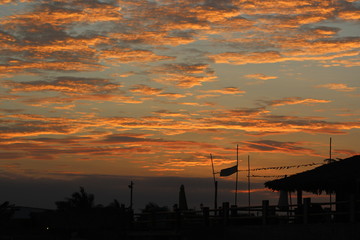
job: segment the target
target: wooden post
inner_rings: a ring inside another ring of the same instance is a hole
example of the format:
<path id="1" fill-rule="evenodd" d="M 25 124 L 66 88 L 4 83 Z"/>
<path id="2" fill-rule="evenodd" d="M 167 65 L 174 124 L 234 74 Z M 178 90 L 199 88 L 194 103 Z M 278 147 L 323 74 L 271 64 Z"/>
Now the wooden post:
<path id="1" fill-rule="evenodd" d="M 212 154 L 210 154 L 211 162 L 212 166 L 213 178 L 215 189 L 214 197 L 214 201 L 215 215 L 217 215 L 217 204 L 218 188 L 218 182 L 216 180 L 215 176 L 216 172 L 215 174 L 213 159 Z"/>
<path id="2" fill-rule="evenodd" d="M 205 226 L 209 226 L 209 221 L 210 223 L 209 218 L 209 207 L 203 207 L 203 214 L 204 222 Z"/>
<path id="3" fill-rule="evenodd" d="M 302 204 L 302 200 L 303 202 L 302 197 L 302 190 L 297 190 L 297 201 L 298 209 Z"/>
<path id="4" fill-rule="evenodd" d="M 223 202 L 223 221 L 224 225 L 227 225 L 228 224 L 229 216 L 229 202 Z"/>
<path id="5" fill-rule="evenodd" d="M 229 215 L 232 217 L 236 217 L 238 212 L 237 205 L 232 205 L 230 209 L 231 214 Z"/>
<path id="6" fill-rule="evenodd" d="M 238 155 L 238 144 L 237 147 L 237 160 L 236 175 L 236 179 L 235 194 L 234 205 L 237 205 L 237 199 L 238 183 L 238 166 L 239 162 Z"/>
<path id="7" fill-rule="evenodd" d="M 266 225 L 268 223 L 268 219 L 269 205 L 269 200 L 263 200 L 262 203 L 262 221 L 263 225 Z"/>
<path id="8" fill-rule="evenodd" d="M 311 204 L 311 198 L 304 198 L 303 209 L 303 222 L 304 224 L 308 224 L 309 222 L 309 212 Z"/>
<path id="9" fill-rule="evenodd" d="M 250 185 L 250 176 L 251 178 L 250 173 L 250 157 L 248 154 L 248 214 L 250 217 L 250 209 L 251 203 L 251 199 L 250 192 L 251 194 Z"/>
<path id="10" fill-rule="evenodd" d="M 218 181 L 216 181 L 214 182 L 215 186 L 215 198 L 214 203 L 215 213 L 214 211 L 215 216 L 217 215 L 217 211 L 218 205 L 217 200 L 218 196 L 217 198 L 218 194 Z"/>

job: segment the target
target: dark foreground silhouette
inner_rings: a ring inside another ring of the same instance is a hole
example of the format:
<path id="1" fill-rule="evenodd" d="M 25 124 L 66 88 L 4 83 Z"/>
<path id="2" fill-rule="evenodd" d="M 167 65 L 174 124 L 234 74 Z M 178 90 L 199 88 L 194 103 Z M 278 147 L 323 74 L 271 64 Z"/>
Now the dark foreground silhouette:
<path id="1" fill-rule="evenodd" d="M 96 205 L 94 201 L 94 195 L 86 192 L 81 186 L 79 191 L 74 193 L 67 199 L 55 202 L 57 210 L 48 210 L 15 206 L 6 201 L 0 205 L 0 239 L 57 239 L 61 240 L 90 239 L 185 239 L 245 239 L 260 240 L 271 239 L 286 240 L 291 239 L 295 240 L 302 239 L 312 240 L 327 239 L 360 239 L 360 227 L 359 210 L 353 207 L 359 205 L 355 202 L 345 202 L 341 204 L 347 204 L 352 211 L 342 212 L 330 211 L 318 204 L 312 203 L 310 199 L 304 199 L 304 204 L 285 207 L 269 206 L 269 201 L 263 201 L 262 206 L 245 207 L 229 206 L 229 203 L 224 203 L 217 209 L 211 209 L 203 206 L 197 211 L 186 208 L 184 189 L 180 190 L 179 202 L 170 209 L 164 206 L 159 206 L 155 203 L 148 203 L 140 213 L 134 213 L 131 207 L 127 207 L 115 200 L 106 206 Z M 343 217 L 337 219 L 338 215 Z"/>

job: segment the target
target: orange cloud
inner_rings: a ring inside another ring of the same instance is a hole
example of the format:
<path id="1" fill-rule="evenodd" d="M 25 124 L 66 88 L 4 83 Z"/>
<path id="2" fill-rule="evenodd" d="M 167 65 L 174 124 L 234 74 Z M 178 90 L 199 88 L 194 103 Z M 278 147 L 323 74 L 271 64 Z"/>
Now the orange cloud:
<path id="1" fill-rule="evenodd" d="M 360 15 L 359 11 L 355 11 L 354 10 L 350 11 L 341 11 L 338 16 L 340 18 L 346 20 L 356 21 L 360 20 Z"/>
<path id="2" fill-rule="evenodd" d="M 33 62 L 17 61 L 13 61 L 6 65 L 0 65 L 0 69 L 3 73 L 12 74 L 22 73 L 26 71 L 46 70 L 57 71 L 92 71 L 101 70 L 107 67 L 96 64 L 90 63 L 74 62 L 68 61 L 70 62 L 39 62 L 41 61 Z"/>
<path id="3" fill-rule="evenodd" d="M 285 61 L 284 60 L 279 52 L 273 51 L 267 51 L 263 52 L 233 52 L 229 52 L 212 55 L 208 56 L 212 59 L 217 63 L 225 63 L 239 65 L 254 63 L 270 63 L 274 62 Z"/>
<path id="4" fill-rule="evenodd" d="M 36 115 L 24 115 L 19 114 L 9 115 L 4 118 L 3 126 L 3 130 L 0 135 L 4 138 L 10 138 L 22 136 L 37 136 L 47 134 L 61 135 L 70 134 L 76 134 L 93 129 L 103 129 L 121 131 L 127 130 L 148 131 L 152 131 L 167 135 L 186 133 L 192 133 L 198 131 L 207 130 L 242 131 L 249 134 L 286 133 L 295 133 L 299 132 L 340 134 L 352 129 L 356 129 L 360 128 L 360 122 L 329 122 L 310 117 L 278 116 L 270 115 L 268 110 L 261 108 L 248 109 L 222 110 L 207 112 L 202 112 L 201 116 L 185 114 L 184 112 L 176 112 L 162 111 L 153 113 L 155 116 L 144 117 L 140 118 L 130 117 L 110 117 L 112 118 L 98 117 L 91 115 L 78 118 L 52 118 Z"/>
<path id="5" fill-rule="evenodd" d="M 317 27 L 312 29 L 311 28 L 311 33 L 315 33 L 316 34 L 324 37 L 329 36 L 329 37 L 333 35 L 336 35 L 340 30 L 339 28 L 329 27 Z"/>
<path id="6" fill-rule="evenodd" d="M 232 95 L 235 94 L 242 94 L 246 92 L 235 87 L 226 87 L 226 88 L 214 90 L 204 90 L 200 92 L 209 93 L 213 93 L 228 94 Z"/>
<path id="7" fill-rule="evenodd" d="M 287 105 L 300 104 L 304 104 L 323 103 L 328 103 L 332 101 L 328 100 L 314 99 L 309 98 L 305 99 L 298 97 L 287 97 L 289 98 L 284 98 L 279 100 L 267 101 L 266 103 L 271 106 L 280 106 Z"/>
<path id="8" fill-rule="evenodd" d="M 337 154 L 341 154 L 343 156 L 348 157 L 356 155 L 359 155 L 360 153 L 360 152 L 347 149 L 334 149 L 334 152 Z"/>
<path id="9" fill-rule="evenodd" d="M 105 59 L 114 63 L 120 62 L 121 63 L 142 62 L 152 62 L 162 60 L 167 60 L 174 59 L 174 57 L 165 56 L 161 56 L 157 55 L 151 51 L 147 50 L 135 50 L 127 48 L 116 48 L 116 47 L 109 50 L 103 50 L 100 56 Z"/>
<path id="10" fill-rule="evenodd" d="M 166 110 L 159 110 L 161 111 L 157 111 L 153 113 L 162 117 L 187 117 L 187 115 L 182 113 L 176 112 L 170 112 Z"/>
<path id="11" fill-rule="evenodd" d="M 165 97 L 169 99 L 177 99 L 186 97 L 186 95 L 177 93 L 162 93 L 157 96 L 164 97 Z"/>
<path id="12" fill-rule="evenodd" d="M 264 74 L 258 73 L 260 74 L 250 74 L 244 75 L 244 77 L 253 79 L 268 80 L 272 79 L 276 79 L 279 77 L 273 76 L 269 76 Z"/>
<path id="13" fill-rule="evenodd" d="M 15 4 L 18 2 L 31 2 L 34 0 L 0 0 L 0 4 L 5 4 L 14 3 L 12 4 L 16 3 Z"/>
<path id="14" fill-rule="evenodd" d="M 213 81 L 218 77 L 212 76 L 208 76 L 210 77 L 204 76 L 189 76 L 181 74 L 170 74 L 170 73 L 165 76 L 158 78 L 153 79 L 154 81 L 165 84 L 170 84 L 175 83 L 175 85 L 181 88 L 193 88 L 191 87 L 202 85 L 203 82 L 209 82 Z"/>
<path id="15" fill-rule="evenodd" d="M 326 88 L 332 90 L 340 91 L 345 92 L 349 92 L 354 91 L 358 88 L 354 87 L 350 87 L 345 84 L 337 83 L 328 83 L 330 84 L 319 85 L 315 87 L 322 88 Z"/>
<path id="16" fill-rule="evenodd" d="M 279 0 L 281 1 L 272 0 L 264 2 L 259 0 L 255 0 L 247 1 L 238 0 L 234 3 L 245 12 L 244 13 L 252 15 L 261 14 L 272 14 L 283 15 L 285 11 L 288 15 L 297 15 L 301 14 L 306 15 L 323 15 L 331 13 L 336 10 L 334 5 L 329 1 L 314 2 L 304 1 L 293 1 Z"/>
<path id="17" fill-rule="evenodd" d="M 5 86 L 10 87 L 12 92 L 22 92 L 45 91 L 54 91 L 71 94 L 99 93 L 106 93 L 114 91 L 119 89 L 122 85 L 112 83 L 107 79 L 82 78 L 68 77 L 60 77 L 53 81 L 43 81 L 21 82 L 13 82 L 9 81 L 5 82 Z"/>
<path id="18" fill-rule="evenodd" d="M 223 8 L 218 8 L 211 6 L 201 5 L 203 6 L 198 6 L 194 8 L 189 9 L 189 13 L 196 15 L 197 19 L 201 21 L 216 22 L 222 21 L 231 18 L 238 16 L 240 13 L 238 9 L 234 8 L 227 8 L 229 9 Z"/>
<path id="19" fill-rule="evenodd" d="M 252 189 L 251 188 L 250 193 L 262 192 L 266 192 L 271 191 L 270 189 L 266 188 L 260 188 L 258 189 Z M 247 193 L 250 191 L 246 190 L 237 190 L 238 193 Z M 231 191 L 234 192 L 235 192 L 235 190 Z"/>
<path id="20" fill-rule="evenodd" d="M 353 67 L 360 66 L 360 58 L 357 58 L 355 57 L 351 59 L 337 59 L 326 62 L 324 62 L 323 66 L 326 67 L 338 66 Z"/>
<path id="21" fill-rule="evenodd" d="M 134 32 L 128 33 L 113 33 L 109 35 L 110 37 L 114 39 L 118 39 L 125 42 L 129 42 L 142 43 L 154 45 L 165 45 L 176 46 L 184 44 L 188 44 L 195 41 L 195 39 L 191 36 L 169 36 L 169 33 L 165 31 L 163 32 L 157 31 L 153 31 L 139 30 L 139 33 Z"/>
<path id="22" fill-rule="evenodd" d="M 163 90 L 158 88 L 154 88 L 141 84 L 137 85 L 135 85 L 129 90 L 132 92 L 141 94 L 146 95 L 152 95 L 159 94 L 164 91 Z"/>
<path id="23" fill-rule="evenodd" d="M 100 93 L 92 92 L 82 94 L 74 93 L 64 93 L 64 96 L 50 97 L 39 97 L 35 96 L 27 97 L 18 97 L 19 102 L 23 103 L 30 106 L 45 107 L 52 107 L 57 108 L 53 105 L 64 104 L 68 104 L 77 101 L 85 100 L 86 101 L 109 101 L 117 103 L 128 103 L 135 104 L 142 103 L 142 101 L 134 99 L 132 96 L 124 96 L 122 92 L 116 91 L 110 93 Z"/>
<path id="24" fill-rule="evenodd" d="M 172 168 L 156 168 L 152 167 L 151 169 L 151 166 L 148 170 L 148 171 L 155 172 L 176 172 L 183 171 L 186 169 Z"/>
<path id="25" fill-rule="evenodd" d="M 163 92 L 163 89 L 157 88 L 153 88 L 143 84 L 134 85 L 134 86 L 128 90 L 131 92 L 141 95 L 152 96 L 153 98 L 158 97 L 165 97 L 169 99 L 177 99 L 182 98 L 187 96 L 183 94 L 175 93 Z"/>
<path id="26" fill-rule="evenodd" d="M 259 107 L 249 108 L 227 109 L 224 105 L 233 106 L 229 95 L 242 95 L 244 91 L 237 87 L 224 87 L 226 81 L 217 83 L 220 89 L 214 89 L 211 82 L 230 76 L 226 68 L 220 69 L 222 64 L 249 64 L 278 63 L 288 61 L 313 61 L 324 66 L 359 66 L 359 40 L 357 36 L 345 37 L 350 31 L 326 26 L 334 19 L 341 23 L 358 19 L 358 10 L 355 1 L 293 1 L 277 0 L 191 1 L 32 1 L 31 8 L 23 8 L 23 13 L 6 16 L 1 19 L 0 44 L 2 56 L 0 66 L 1 77 L 11 78 L 1 82 L 5 88 L 0 96 L 3 101 L 1 111 L 0 133 L 4 155 L 10 158 L 53 159 L 59 158 L 80 160 L 73 156 L 89 159 L 105 160 L 122 159 L 129 161 L 139 160 L 136 166 L 148 164 L 163 172 L 190 167 L 201 167 L 208 164 L 208 149 L 228 158 L 231 150 L 221 147 L 239 136 L 244 143 L 245 150 L 289 154 L 307 154 L 315 156 L 316 152 L 299 142 L 278 142 L 273 140 L 243 141 L 245 137 L 263 136 L 274 134 L 306 133 L 345 134 L 351 130 L 360 128 L 358 119 L 346 121 L 342 120 L 336 121 L 321 117 L 291 116 L 281 113 L 273 116 L 271 107 L 284 105 L 328 103 L 330 100 L 301 97 L 286 97 L 273 100 L 254 102 Z M 239 67 L 239 74 L 246 78 L 268 80 L 278 78 L 260 73 L 248 75 L 249 68 Z M 122 85 L 108 79 L 96 77 L 102 74 L 111 74 L 115 72 L 124 72 L 120 76 L 129 91 L 121 91 Z M 348 92 L 358 89 L 344 84 L 324 84 L 316 87 Z M 214 99 L 214 103 L 200 101 L 196 99 L 227 94 L 226 98 Z M 80 78 L 79 72 L 94 71 L 94 78 Z M 1 0 L 3 4 L 19 4 L 26 1 Z M 45 116 L 22 114 L 29 112 L 46 112 Z M 247 95 L 256 97 L 257 92 L 250 87 Z M 54 75 L 61 76 L 63 71 L 74 76 L 49 78 Z M 144 103 L 133 109 L 125 103 Z M 103 108 L 99 104 L 105 101 L 112 101 Z M 27 74 L 13 79 L 12 74 Z M 168 86 L 159 88 L 154 81 Z M 120 69 L 108 69 L 112 64 Z M 174 92 L 174 86 L 180 88 L 178 93 Z M 149 135 L 135 135 L 146 131 Z M 222 140 L 212 144 L 213 139 Z M 34 81 L 36 74 L 40 80 Z M 230 159 L 220 159 L 224 163 Z M 182 140 L 190 137 L 192 141 Z M 184 101 L 177 100 L 186 97 Z"/>
<path id="27" fill-rule="evenodd" d="M 155 67 L 152 72 L 154 74 L 160 75 L 160 77 L 155 77 L 153 80 L 160 83 L 167 84 L 173 84 L 181 88 L 191 88 L 195 86 L 202 85 L 203 82 L 209 82 L 214 81 L 217 77 L 213 73 L 208 64 L 166 64 L 166 65 Z"/>
<path id="28" fill-rule="evenodd" d="M 301 147 L 301 143 L 289 142 L 280 142 L 272 140 L 260 140 L 258 141 L 253 141 L 249 142 L 247 141 L 243 142 L 242 148 L 246 148 L 249 151 L 253 151 L 257 152 L 260 151 L 271 152 L 286 153 L 296 155 L 302 155 L 305 153 L 312 156 L 319 156 L 314 150 L 307 148 Z"/>
<path id="29" fill-rule="evenodd" d="M 122 17 L 121 12 L 121 8 L 115 6 L 103 4 L 99 4 L 94 7 L 94 5 L 89 7 L 83 6 L 82 10 L 71 8 L 67 9 L 63 8 L 63 9 L 53 7 L 53 6 L 43 4 L 39 10 L 28 14 L 13 15 L 0 21 L 0 23 L 6 26 L 13 27 L 10 25 L 26 25 L 24 26 L 42 24 L 46 23 L 55 26 L 59 26 L 76 22 L 91 22 L 114 21 L 119 21 Z"/>

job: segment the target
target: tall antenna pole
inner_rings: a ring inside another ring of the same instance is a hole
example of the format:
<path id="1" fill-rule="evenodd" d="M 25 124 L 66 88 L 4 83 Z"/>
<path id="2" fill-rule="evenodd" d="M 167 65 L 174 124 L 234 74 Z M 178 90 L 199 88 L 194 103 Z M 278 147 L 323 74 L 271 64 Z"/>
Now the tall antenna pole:
<path id="1" fill-rule="evenodd" d="M 330 140 L 329 147 L 330 145 L 329 151 L 329 155 L 330 159 L 329 159 L 331 164 L 332 160 L 332 139 L 330 136 Z"/>
<path id="2" fill-rule="evenodd" d="M 236 175 L 236 179 L 235 194 L 235 204 L 233 205 L 237 205 L 237 196 L 238 182 L 238 144 L 237 147 L 237 163 L 236 167 L 237 165 L 236 170 L 237 168 Z"/>
<path id="3" fill-rule="evenodd" d="M 329 149 L 329 163 L 332 163 L 332 139 L 330 136 Z M 330 207 L 330 211 L 332 211 L 332 195 L 330 191 L 329 195 Z"/>
<path id="4" fill-rule="evenodd" d="M 248 154 L 248 204 L 249 210 L 248 208 L 249 214 L 250 215 L 251 198 L 250 195 L 250 176 L 251 178 L 250 173 L 250 157 Z"/>
<path id="5" fill-rule="evenodd" d="M 210 154 L 212 166 L 213 177 L 215 189 L 214 204 L 215 211 L 215 215 L 216 215 L 217 205 L 217 198 L 218 182 L 216 181 L 214 167 L 213 161 L 212 154 Z"/>

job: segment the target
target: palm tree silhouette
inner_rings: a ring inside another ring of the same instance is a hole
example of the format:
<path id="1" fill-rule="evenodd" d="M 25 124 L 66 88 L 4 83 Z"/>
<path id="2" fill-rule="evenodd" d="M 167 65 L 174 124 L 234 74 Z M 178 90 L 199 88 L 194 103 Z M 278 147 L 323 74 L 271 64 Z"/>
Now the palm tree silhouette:
<path id="1" fill-rule="evenodd" d="M 92 194 L 87 193 L 83 187 L 80 187 L 80 191 L 78 192 L 74 192 L 71 196 L 71 197 L 66 199 L 66 201 L 58 201 L 54 203 L 57 205 L 57 209 L 61 211 L 72 210 L 83 212 L 86 212 L 94 208 L 94 195 Z"/>

